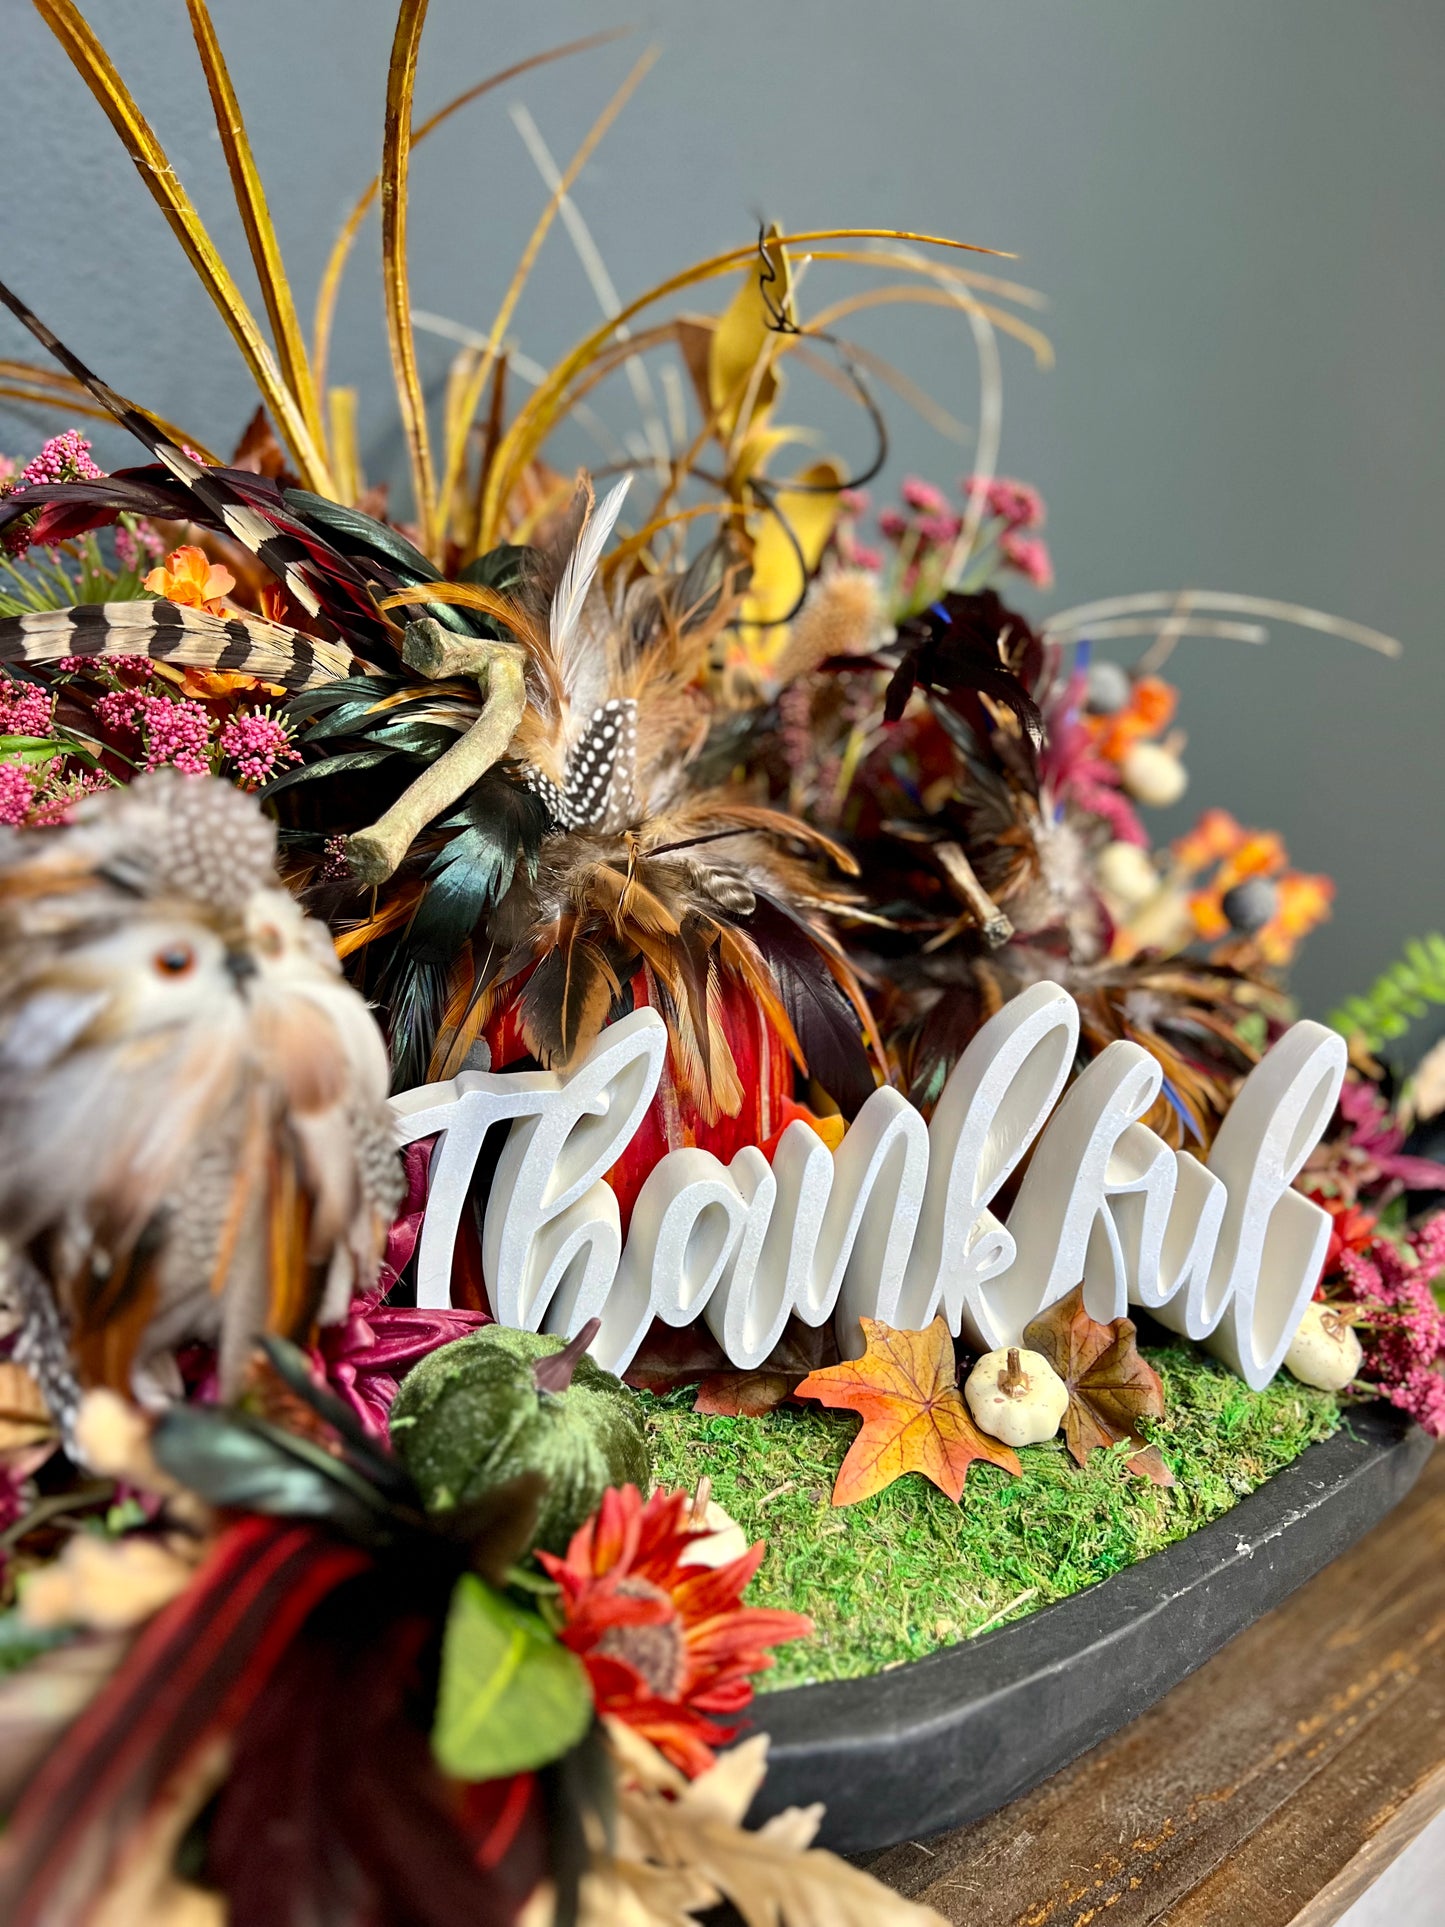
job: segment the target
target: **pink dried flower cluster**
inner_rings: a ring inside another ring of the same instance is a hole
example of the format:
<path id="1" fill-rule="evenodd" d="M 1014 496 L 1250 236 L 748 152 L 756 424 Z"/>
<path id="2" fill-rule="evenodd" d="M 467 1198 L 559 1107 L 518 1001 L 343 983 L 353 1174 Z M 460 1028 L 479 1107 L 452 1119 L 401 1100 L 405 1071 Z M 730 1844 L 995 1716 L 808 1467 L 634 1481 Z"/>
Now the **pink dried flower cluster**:
<path id="1" fill-rule="evenodd" d="M 839 518 L 833 531 L 833 547 L 839 560 L 845 567 L 877 573 L 883 568 L 882 557 L 877 550 L 859 541 L 857 534 L 857 523 L 870 507 L 871 497 L 865 489 L 844 489 L 839 496 Z"/>
<path id="2" fill-rule="evenodd" d="M 283 720 L 262 710 L 231 717 L 222 727 L 219 743 L 222 756 L 233 764 L 237 775 L 244 787 L 258 787 L 284 765 L 299 763 L 300 755 Z"/>
<path id="3" fill-rule="evenodd" d="M 1021 574 L 1038 588 L 1046 590 L 1053 586 L 1054 576 L 1050 553 L 1046 544 L 1041 538 L 1022 536 L 1010 528 L 1001 536 L 999 547 L 1001 556 L 1006 566 Z"/>
<path id="4" fill-rule="evenodd" d="M 128 572 L 138 572 L 149 562 L 156 561 L 165 554 L 166 542 L 143 521 L 131 529 L 122 524 L 117 526 L 115 536 L 116 555 L 122 569 Z"/>
<path id="5" fill-rule="evenodd" d="M 967 505 L 981 504 L 983 548 L 996 541 L 996 564 L 1020 574 L 1041 589 L 1051 588 L 1054 578 L 1049 549 L 1035 532 L 1045 521 L 1045 505 L 1037 490 L 1012 478 L 962 477 L 961 488 Z M 964 529 L 966 516 L 953 508 L 941 489 L 920 477 L 906 477 L 899 489 L 903 506 L 881 509 L 876 522 L 883 538 L 903 550 L 906 562 L 902 586 L 906 594 L 938 572 L 939 560 L 953 549 Z M 857 566 L 871 566 L 858 560 L 851 526 L 845 523 L 835 540 L 843 559 Z"/>
<path id="6" fill-rule="evenodd" d="M 15 762 L 0 763 L 0 825 L 12 828 L 27 823 L 36 798 L 35 784 L 26 766 Z"/>
<path id="7" fill-rule="evenodd" d="M 27 821 L 33 827 L 51 826 L 67 821 L 74 806 L 84 797 L 112 786 L 106 776 L 96 771 L 82 770 L 74 774 L 50 776 L 39 793 Z"/>
<path id="8" fill-rule="evenodd" d="M 0 736 L 50 737 L 53 726 L 53 700 L 48 691 L 37 685 L 11 678 L 0 679 Z"/>
<path id="9" fill-rule="evenodd" d="M 1365 1355 L 1362 1379 L 1437 1437 L 1445 1437 L 1445 1319 L 1432 1290 L 1433 1281 L 1445 1270 L 1445 1213 L 1439 1213 L 1398 1243 L 1386 1237 L 1375 1238 L 1364 1251 L 1342 1251 L 1337 1276 L 1326 1284 L 1327 1298 L 1357 1307 Z"/>
<path id="10" fill-rule="evenodd" d="M 1122 788 L 1118 767 L 1097 755 L 1092 738 L 1082 719 L 1087 679 L 1077 672 L 1045 704 L 1046 738 L 1039 760 L 1040 773 L 1052 794 L 1106 823 L 1113 838 L 1147 850 L 1151 842 L 1134 807 Z"/>
<path id="11" fill-rule="evenodd" d="M 54 666 L 58 673 L 70 675 L 89 673 L 111 680 L 117 680 L 124 675 L 138 676 L 147 679 L 153 675 L 155 665 L 149 658 L 142 656 L 69 656 L 57 660 Z"/>
<path id="12" fill-rule="evenodd" d="M 349 880 L 353 875 L 347 851 L 347 837 L 339 833 L 326 837 L 323 848 L 323 859 L 318 872 L 319 879 L 327 881 L 338 881 Z"/>
<path id="13" fill-rule="evenodd" d="M 5 485 L 13 481 L 17 471 L 17 465 L 13 458 L 0 453 L 0 492 L 5 492 Z"/>
<path id="14" fill-rule="evenodd" d="M 984 495 L 985 511 L 989 517 L 1002 520 L 1009 530 L 1042 528 L 1046 517 L 1045 503 L 1039 492 L 1029 484 L 1012 478 L 994 477 L 985 482 L 980 476 L 963 477 L 961 485 L 966 498 L 970 499 L 981 491 Z"/>
<path id="15" fill-rule="evenodd" d="M 12 481 L 13 467 L 0 481 L 0 488 L 6 494 L 31 486 L 50 485 L 98 477 L 103 473 L 92 459 L 89 442 L 74 429 L 50 439 Z M 9 524 L 0 538 L 0 546 L 13 556 L 22 556 L 31 544 L 41 512 L 39 508 Z"/>
<path id="16" fill-rule="evenodd" d="M 91 457 L 91 443 L 76 430 L 68 430 L 48 441 L 16 478 L 16 489 L 22 489 L 29 486 L 58 484 L 81 479 L 96 479 L 103 473 Z"/>
<path id="17" fill-rule="evenodd" d="M 950 512 L 950 505 L 944 493 L 932 483 L 917 477 L 906 477 L 899 489 L 903 500 L 908 507 L 923 515 L 932 516 L 947 516 Z"/>
<path id="18" fill-rule="evenodd" d="M 890 541 L 901 542 L 909 538 L 922 545 L 939 546 L 951 543 L 961 531 L 963 517 L 950 512 L 946 506 L 937 510 L 920 511 L 908 516 L 898 509 L 887 508 L 879 512 L 878 525 L 881 533 Z"/>
<path id="19" fill-rule="evenodd" d="M 209 774 L 211 717 L 201 704 L 184 699 L 172 699 L 140 690 L 118 689 L 97 700 L 94 713 L 103 727 L 123 737 L 138 738 L 143 752 L 143 767 L 147 772 L 168 765 L 187 775 Z"/>

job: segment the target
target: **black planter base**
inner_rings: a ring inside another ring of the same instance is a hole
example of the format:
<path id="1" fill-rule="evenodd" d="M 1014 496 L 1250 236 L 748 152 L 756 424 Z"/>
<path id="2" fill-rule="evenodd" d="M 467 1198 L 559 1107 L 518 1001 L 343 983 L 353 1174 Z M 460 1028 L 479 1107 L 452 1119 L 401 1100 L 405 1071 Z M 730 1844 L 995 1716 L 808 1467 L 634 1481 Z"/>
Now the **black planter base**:
<path id="1" fill-rule="evenodd" d="M 1021 1621 L 883 1674 L 768 1693 L 754 1702 L 752 1728 L 771 1735 L 769 1775 L 749 1818 L 754 1824 L 787 1806 L 826 1802 L 821 1843 L 843 1852 L 865 1852 L 969 1822 L 1006 1804 L 1133 1719 L 1237 1634 L 1352 1545 L 1408 1492 L 1432 1450 L 1429 1437 L 1389 1406 L 1354 1410 L 1339 1434 L 1313 1447 L 1216 1522 L 1121 1573 Z"/>

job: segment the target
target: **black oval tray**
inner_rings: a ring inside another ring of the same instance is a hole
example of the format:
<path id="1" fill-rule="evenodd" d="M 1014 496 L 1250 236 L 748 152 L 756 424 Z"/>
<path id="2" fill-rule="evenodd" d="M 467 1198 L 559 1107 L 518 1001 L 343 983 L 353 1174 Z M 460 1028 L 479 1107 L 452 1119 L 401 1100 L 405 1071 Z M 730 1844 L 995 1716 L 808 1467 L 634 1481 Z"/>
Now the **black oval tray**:
<path id="1" fill-rule="evenodd" d="M 820 1842 L 841 1852 L 862 1852 L 958 1826 L 1000 1808 L 1136 1717 L 1232 1638 L 1352 1545 L 1408 1492 L 1433 1448 L 1429 1437 L 1392 1407 L 1378 1404 L 1352 1410 L 1342 1431 L 1308 1450 L 1220 1519 L 1134 1566 L 1011 1625 L 881 1674 L 761 1694 L 753 1703 L 751 1728 L 771 1735 L 768 1776 L 749 1817 L 753 1825 L 787 1806 L 826 1802 Z"/>

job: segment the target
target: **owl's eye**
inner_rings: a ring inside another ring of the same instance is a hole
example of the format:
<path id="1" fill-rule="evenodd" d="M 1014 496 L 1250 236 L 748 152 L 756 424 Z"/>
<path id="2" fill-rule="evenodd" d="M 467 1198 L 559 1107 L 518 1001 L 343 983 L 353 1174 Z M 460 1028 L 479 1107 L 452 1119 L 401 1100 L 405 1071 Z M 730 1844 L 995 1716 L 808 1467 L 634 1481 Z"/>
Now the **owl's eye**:
<path id="1" fill-rule="evenodd" d="M 164 977 L 178 977 L 186 975 L 194 969 L 197 958 L 192 947 L 182 942 L 164 947 L 155 953 L 152 960 L 155 971 Z"/>

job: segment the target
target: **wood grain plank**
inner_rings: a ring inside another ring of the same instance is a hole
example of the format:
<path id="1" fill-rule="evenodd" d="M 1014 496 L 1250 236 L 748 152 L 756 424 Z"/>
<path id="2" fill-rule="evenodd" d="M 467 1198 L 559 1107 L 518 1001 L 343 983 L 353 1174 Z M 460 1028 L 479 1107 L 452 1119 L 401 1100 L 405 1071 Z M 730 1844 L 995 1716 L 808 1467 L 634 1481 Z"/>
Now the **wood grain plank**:
<path id="1" fill-rule="evenodd" d="M 1326 1927 L 1445 1802 L 1445 1454 L 1435 1455 L 1412 1496 L 1358 1546 L 1220 1653 L 1131 1726 L 1007 1809 L 964 1830 L 869 1857 L 874 1873 L 965 1927 Z"/>

